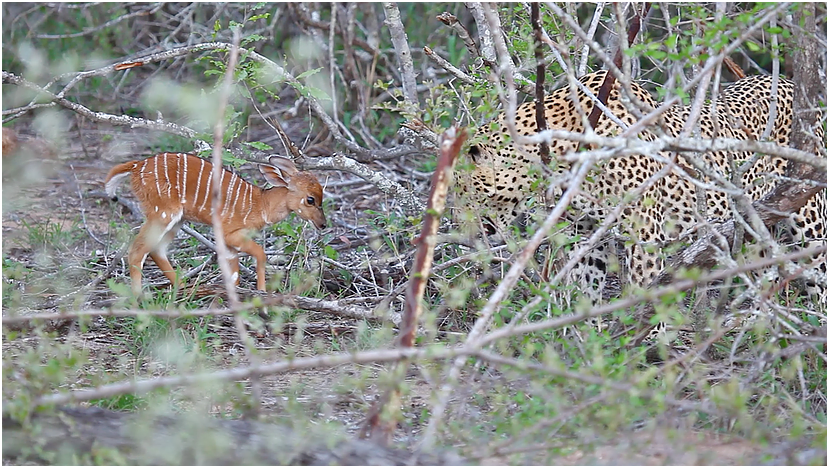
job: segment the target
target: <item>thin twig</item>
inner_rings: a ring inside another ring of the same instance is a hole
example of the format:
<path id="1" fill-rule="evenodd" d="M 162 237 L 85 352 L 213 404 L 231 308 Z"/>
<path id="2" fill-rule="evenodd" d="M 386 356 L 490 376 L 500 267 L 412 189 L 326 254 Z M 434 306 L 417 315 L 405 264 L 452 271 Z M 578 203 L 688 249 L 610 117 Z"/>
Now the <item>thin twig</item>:
<path id="1" fill-rule="evenodd" d="M 218 261 L 222 275 L 228 299 L 232 308 L 238 308 L 240 302 L 236 289 L 237 270 L 234 272 L 229 262 L 229 258 L 238 263 L 238 252 L 230 252 L 225 241 L 221 214 L 223 190 L 222 186 L 224 121 L 227 103 L 230 97 L 239 53 L 238 45 L 240 41 L 240 28 L 234 28 L 233 33 L 233 42 L 220 93 L 216 113 L 216 122 L 214 128 L 214 139 L 212 161 L 212 221 L 215 236 Z M 234 324 L 248 359 L 252 365 L 257 365 L 259 360 L 255 353 L 255 345 L 248 332 L 243 316 L 237 312 L 234 316 Z M 251 377 L 251 389 L 253 400 L 251 407 L 252 417 L 257 418 L 261 406 L 261 383 L 259 377 Z"/>

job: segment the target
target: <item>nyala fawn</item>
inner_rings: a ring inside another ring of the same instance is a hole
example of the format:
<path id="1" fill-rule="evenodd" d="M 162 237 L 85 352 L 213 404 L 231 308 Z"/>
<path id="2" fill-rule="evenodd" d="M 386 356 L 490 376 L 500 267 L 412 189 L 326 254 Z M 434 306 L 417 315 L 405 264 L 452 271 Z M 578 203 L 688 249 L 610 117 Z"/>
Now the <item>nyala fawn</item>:
<path id="1" fill-rule="evenodd" d="M 106 193 L 114 199 L 116 187 L 123 178 L 130 176 L 132 190 L 139 201 L 146 220 L 129 250 L 128 261 L 134 295 L 140 295 L 143 264 L 148 254 L 173 285 L 177 283 L 176 274 L 167 257 L 166 250 L 184 221 L 212 224 L 212 204 L 213 164 L 193 155 L 177 153 L 163 153 L 146 159 L 126 162 L 113 167 L 106 178 Z M 299 172 L 291 160 L 278 156 L 271 156 L 268 164 L 259 164 L 260 170 L 271 187 L 265 189 L 254 186 L 222 167 L 220 180 L 222 205 L 218 207 L 222 224 L 224 240 L 231 252 L 230 264 L 235 284 L 239 282 L 238 252 L 245 252 L 256 259 L 257 288 L 265 291 L 265 272 L 266 257 L 263 248 L 251 239 L 253 234 L 265 226 L 282 220 L 292 212 L 323 230 L 327 221 L 322 208 L 323 190 L 315 176 L 307 172 Z"/>

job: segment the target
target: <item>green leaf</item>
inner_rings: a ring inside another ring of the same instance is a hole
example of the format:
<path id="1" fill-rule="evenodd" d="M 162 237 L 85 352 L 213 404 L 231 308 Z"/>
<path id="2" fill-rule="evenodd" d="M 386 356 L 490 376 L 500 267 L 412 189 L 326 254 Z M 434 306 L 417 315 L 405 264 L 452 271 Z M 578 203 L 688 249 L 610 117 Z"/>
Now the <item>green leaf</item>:
<path id="1" fill-rule="evenodd" d="M 223 150 L 222 159 L 224 165 L 230 165 L 234 167 L 238 167 L 248 162 L 246 160 L 235 157 L 232 153 L 225 149 Z"/>
<path id="2" fill-rule="evenodd" d="M 329 245 L 324 246 L 324 252 L 325 256 L 329 258 L 329 259 L 336 260 L 338 259 L 338 252 L 333 248 Z"/>
<path id="3" fill-rule="evenodd" d="M 266 19 L 270 17 L 270 13 L 265 13 L 261 14 L 255 15 L 249 18 L 248 21 L 255 21 L 263 18 Z"/>
<path id="4" fill-rule="evenodd" d="M 760 46 L 754 42 L 750 41 L 746 41 L 745 43 L 748 49 L 753 52 L 757 52 L 761 50 Z"/>
<path id="5" fill-rule="evenodd" d="M 784 29 L 778 26 L 774 27 L 770 27 L 766 29 L 766 32 L 770 34 L 782 34 L 784 31 Z"/>
<path id="6" fill-rule="evenodd" d="M 271 151 L 273 148 L 267 144 L 259 141 L 253 141 L 249 142 L 245 142 L 244 144 L 254 148 L 258 150 L 265 151 Z"/>
<path id="7" fill-rule="evenodd" d="M 296 77 L 297 80 L 301 80 L 317 73 L 322 69 L 320 68 L 314 68 L 316 69 L 311 69 L 306 71 L 302 73 Z"/>
<path id="8" fill-rule="evenodd" d="M 311 96 L 312 96 L 319 100 L 331 100 L 330 96 L 324 91 L 321 89 L 314 87 L 309 87 L 305 88 L 307 89 Z"/>
<path id="9" fill-rule="evenodd" d="M 241 45 L 242 47 L 247 45 L 253 42 L 260 41 L 265 39 L 264 37 L 258 34 L 252 34 L 241 41 Z"/>

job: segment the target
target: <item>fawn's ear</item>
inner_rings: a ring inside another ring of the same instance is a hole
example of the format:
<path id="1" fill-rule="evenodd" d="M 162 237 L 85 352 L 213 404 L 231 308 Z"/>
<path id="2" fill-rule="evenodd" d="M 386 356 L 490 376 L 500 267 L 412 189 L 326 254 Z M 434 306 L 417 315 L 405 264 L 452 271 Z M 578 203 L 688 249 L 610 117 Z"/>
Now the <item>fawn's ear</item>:
<path id="1" fill-rule="evenodd" d="M 273 155 L 268 158 L 271 165 L 282 171 L 286 176 L 288 178 L 293 176 L 298 170 L 292 160 L 285 157 Z"/>
<path id="2" fill-rule="evenodd" d="M 270 156 L 269 159 L 270 164 L 260 164 L 259 167 L 267 182 L 276 187 L 288 187 L 291 177 L 297 172 L 297 168 L 291 160 L 280 156 Z"/>

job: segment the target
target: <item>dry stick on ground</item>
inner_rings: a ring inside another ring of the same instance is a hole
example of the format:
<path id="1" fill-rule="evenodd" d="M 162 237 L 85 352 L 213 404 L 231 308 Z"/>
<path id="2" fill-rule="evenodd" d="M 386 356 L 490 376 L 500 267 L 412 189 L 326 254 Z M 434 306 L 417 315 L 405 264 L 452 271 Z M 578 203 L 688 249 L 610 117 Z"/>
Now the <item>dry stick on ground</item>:
<path id="1" fill-rule="evenodd" d="M 401 17 L 398 6 L 395 2 L 384 2 L 383 5 L 385 16 L 385 24 L 388 28 L 393 46 L 396 52 L 398 66 L 401 76 L 403 95 L 405 102 L 405 113 L 416 114 L 419 109 L 419 104 L 416 89 L 416 80 L 414 74 L 414 68 L 411 54 L 404 26 L 401 21 Z"/>
<path id="2" fill-rule="evenodd" d="M 218 181 L 222 180 L 223 162 L 222 152 L 224 132 L 224 122 L 226 106 L 231 94 L 239 52 L 238 47 L 240 40 L 239 27 L 233 30 L 233 42 L 219 98 L 214 129 L 214 141 L 212 161 L 213 166 L 211 178 L 217 182 L 212 184 L 212 221 L 219 266 L 222 274 L 227 295 L 231 308 L 237 308 L 240 304 L 232 271 L 228 260 L 230 253 L 225 242 L 220 210 L 222 205 L 222 184 Z M 242 313 L 234 313 L 234 324 L 248 360 L 255 366 L 260 361 L 255 353 L 255 343 L 248 334 Z M 261 383 L 259 377 L 251 377 L 251 394 L 254 402 L 250 407 L 252 416 L 257 419 L 261 404 Z"/>
<path id="3" fill-rule="evenodd" d="M 433 263 L 433 256 L 437 241 L 437 231 L 444 211 L 453 174 L 453 167 L 468 133 L 463 130 L 452 126 L 443 134 L 436 168 L 432 177 L 430 194 L 427 208 L 424 215 L 421 234 L 414 242 L 417 248 L 405 298 L 405 310 L 398 340 L 399 346 L 403 348 L 412 348 L 420 318 L 423 313 L 423 297 Z M 391 380 L 391 385 L 370 409 L 360 433 L 363 438 L 369 433 L 371 438 L 385 445 L 389 444 L 392 439 L 394 429 L 398 421 L 400 408 L 400 385 L 407 373 L 408 361 L 401 361 L 389 372 L 394 376 Z M 385 408 L 389 412 L 385 417 L 381 417 Z"/>
<path id="4" fill-rule="evenodd" d="M 531 11 L 531 20 L 534 38 L 534 53 L 537 64 L 534 102 L 537 131 L 542 131 L 546 129 L 544 93 L 545 71 L 546 71 L 544 55 L 542 49 L 543 37 L 544 35 L 541 27 L 540 18 L 539 3 L 533 2 L 530 7 Z M 540 157 L 543 164 L 547 166 L 550 162 L 549 145 L 544 142 L 540 144 Z"/>
<path id="5" fill-rule="evenodd" d="M 808 3 L 800 7 L 795 14 L 796 19 L 803 22 L 806 34 L 797 34 L 798 47 L 794 49 L 792 57 L 795 72 L 794 76 L 793 119 L 790 144 L 792 148 L 813 154 L 818 154 L 824 143 L 810 136 L 820 124 L 816 113 L 810 110 L 817 107 L 810 102 L 810 96 L 818 96 L 820 84 L 818 80 L 818 43 L 815 38 L 814 4 Z M 824 189 L 822 184 L 827 183 L 827 171 L 790 160 L 784 175 L 804 182 L 782 181 L 769 193 L 752 205 L 765 225 L 770 227 L 802 208 L 811 197 Z M 731 243 L 736 229 L 735 220 L 731 219 L 683 250 L 653 282 L 649 287 L 655 287 L 672 282 L 677 271 L 694 267 L 708 269 L 716 265 L 716 251 L 720 247 L 719 238 Z M 637 322 L 646 324 L 655 311 L 649 304 L 637 313 Z M 647 326 L 638 333 L 635 344 L 643 340 L 651 328 Z M 817 184 L 806 183 L 809 179 Z"/>
<path id="6" fill-rule="evenodd" d="M 383 322 L 399 325 L 402 320 L 401 315 L 397 313 L 375 313 L 369 308 L 356 305 L 352 300 L 345 299 L 335 300 L 325 300 L 299 296 L 274 293 L 264 295 L 260 292 L 251 291 L 248 296 L 261 298 L 260 304 L 240 303 L 236 308 L 206 309 L 200 309 L 180 311 L 154 310 L 138 310 L 92 309 L 54 313 L 38 313 L 22 315 L 6 316 L 2 317 L 2 326 L 11 328 L 29 323 L 34 323 L 53 320 L 71 320 L 100 317 L 151 316 L 169 319 L 191 317 L 228 315 L 248 311 L 253 311 L 262 307 L 285 306 L 302 310 L 312 311 L 345 318 Z"/>

